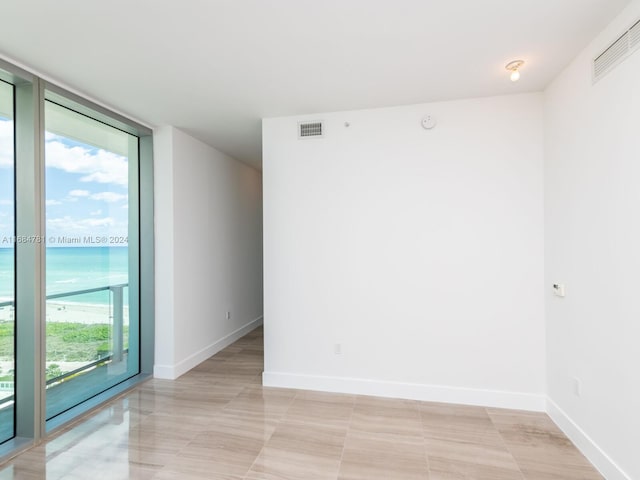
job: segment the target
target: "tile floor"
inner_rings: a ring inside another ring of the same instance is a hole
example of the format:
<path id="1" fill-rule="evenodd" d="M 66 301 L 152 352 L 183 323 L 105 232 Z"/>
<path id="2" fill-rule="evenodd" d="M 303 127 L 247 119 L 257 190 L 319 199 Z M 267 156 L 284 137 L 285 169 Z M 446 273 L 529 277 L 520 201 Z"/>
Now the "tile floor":
<path id="1" fill-rule="evenodd" d="M 602 478 L 545 414 L 348 395 L 265 388 L 261 387 L 261 373 L 263 368 L 262 329 L 257 329 L 175 381 L 152 380 L 114 400 L 96 412 L 75 423 L 41 445 L 33 448 L 0 467 L 0 479 L 42 479 L 117 480 L 121 479 L 184 480 L 303 480 L 326 479 L 355 480 L 442 480 L 471 479 L 503 480 L 598 479 Z"/>

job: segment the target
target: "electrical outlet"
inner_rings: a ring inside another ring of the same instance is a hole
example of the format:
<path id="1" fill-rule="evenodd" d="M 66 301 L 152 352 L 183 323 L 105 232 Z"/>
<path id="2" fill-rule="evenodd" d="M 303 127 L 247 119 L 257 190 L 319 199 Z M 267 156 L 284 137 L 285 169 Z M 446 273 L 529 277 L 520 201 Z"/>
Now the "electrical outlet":
<path id="1" fill-rule="evenodd" d="M 578 377 L 573 377 L 573 387 L 574 393 L 577 397 L 581 397 L 581 392 L 582 388 L 581 381 Z"/>
<path id="2" fill-rule="evenodd" d="M 226 318 L 228 320 L 232 319 L 231 318 L 231 313 L 230 311 L 226 311 L 225 319 Z"/>
<path id="3" fill-rule="evenodd" d="M 336 343 L 334 346 L 334 354 L 338 355 L 342 354 L 342 348 L 340 343 Z"/>

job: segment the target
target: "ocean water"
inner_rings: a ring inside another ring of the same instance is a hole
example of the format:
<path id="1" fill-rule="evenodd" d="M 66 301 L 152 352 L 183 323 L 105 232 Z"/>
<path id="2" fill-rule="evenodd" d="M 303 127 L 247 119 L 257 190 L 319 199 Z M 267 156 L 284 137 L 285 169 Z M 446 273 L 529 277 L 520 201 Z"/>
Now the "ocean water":
<path id="1" fill-rule="evenodd" d="M 64 293 L 128 283 L 128 248 L 124 247 L 53 247 L 46 249 L 46 291 L 47 295 Z M 1 248 L 0 253 L 0 302 L 13 298 L 13 249 Z M 100 304 L 108 304 L 110 299 L 108 290 L 86 294 L 65 296 L 54 300 L 58 302 Z M 127 289 L 125 289 L 125 301 Z"/>

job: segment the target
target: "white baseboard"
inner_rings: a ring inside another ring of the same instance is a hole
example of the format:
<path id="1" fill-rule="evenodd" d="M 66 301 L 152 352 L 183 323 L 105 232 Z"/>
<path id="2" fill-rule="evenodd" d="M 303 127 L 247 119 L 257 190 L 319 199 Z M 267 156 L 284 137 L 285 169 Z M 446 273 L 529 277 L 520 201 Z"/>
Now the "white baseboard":
<path id="1" fill-rule="evenodd" d="M 276 372 L 263 372 L 263 386 L 301 389 L 376 396 L 438 402 L 524 410 L 535 411 L 545 411 L 546 403 L 546 396 L 542 394 L 534 394 L 466 388 L 372 380 L 353 378 L 304 375 Z"/>
<path id="2" fill-rule="evenodd" d="M 584 455 L 600 472 L 607 480 L 631 480 L 631 476 L 625 473 L 586 433 L 551 399 L 547 397 L 547 412 L 550 417 Z"/>
<path id="3" fill-rule="evenodd" d="M 167 379 L 174 380 L 217 353 L 259 326 L 263 324 L 263 317 L 261 316 L 222 338 L 195 353 L 173 365 L 154 365 L 154 378 Z"/>

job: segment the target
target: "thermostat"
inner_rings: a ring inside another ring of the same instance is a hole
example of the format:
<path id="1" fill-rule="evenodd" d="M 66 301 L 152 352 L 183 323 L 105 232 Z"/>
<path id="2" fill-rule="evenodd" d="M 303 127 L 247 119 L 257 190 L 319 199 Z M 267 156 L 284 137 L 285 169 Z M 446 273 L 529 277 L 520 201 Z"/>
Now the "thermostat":
<path id="1" fill-rule="evenodd" d="M 553 291 L 556 296 L 561 297 L 565 297 L 566 293 L 565 292 L 565 285 L 563 284 L 555 283 L 557 284 L 553 284 Z"/>

